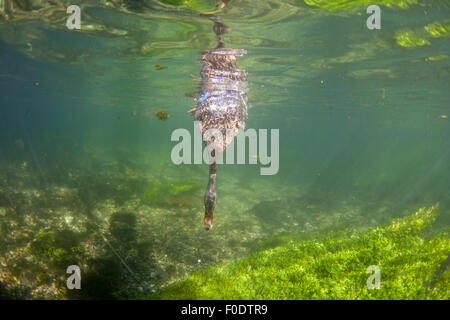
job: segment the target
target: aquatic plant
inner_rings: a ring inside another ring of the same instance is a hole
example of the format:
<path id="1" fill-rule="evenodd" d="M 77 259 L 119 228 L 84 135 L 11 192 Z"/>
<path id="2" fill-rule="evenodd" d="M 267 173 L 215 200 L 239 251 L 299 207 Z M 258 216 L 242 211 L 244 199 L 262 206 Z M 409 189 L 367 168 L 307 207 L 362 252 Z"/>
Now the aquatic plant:
<path id="1" fill-rule="evenodd" d="M 164 183 L 146 186 L 142 191 L 141 196 L 142 201 L 150 205 L 162 205 L 166 204 L 173 205 L 192 205 L 195 198 L 191 197 L 193 193 L 201 189 L 202 185 L 198 183 L 194 182 L 184 182 L 179 184 L 175 183 Z M 191 198 L 191 201 L 188 199 Z"/>
<path id="2" fill-rule="evenodd" d="M 418 47 L 428 45 L 430 45 L 430 41 L 429 41 L 420 35 L 420 32 L 416 32 L 411 30 L 401 30 L 396 33 L 394 37 L 397 44 L 403 47 L 410 48 Z M 424 26 L 425 31 L 429 34 L 435 38 L 444 37 L 450 35 L 450 20 L 443 20 L 441 21 L 436 21 Z"/>
<path id="3" fill-rule="evenodd" d="M 427 61 L 439 61 L 443 60 L 448 59 L 448 55 L 446 55 L 442 54 L 442 55 L 431 56 L 424 59 Z"/>
<path id="4" fill-rule="evenodd" d="M 345 10 L 360 6 L 375 5 L 383 5 L 387 7 L 392 7 L 407 8 L 411 5 L 419 3 L 415 0 L 380 0 L 376 1 L 360 0 L 303 0 L 307 5 L 330 11 L 341 10 Z"/>
<path id="5" fill-rule="evenodd" d="M 436 21 L 425 26 L 424 29 L 431 35 L 436 38 L 450 35 L 450 18 L 449 20 L 437 21 Z"/>
<path id="6" fill-rule="evenodd" d="M 404 31 L 399 31 L 396 33 L 394 38 L 398 45 L 409 48 L 418 47 L 426 45 L 430 45 L 430 42 L 416 33 L 410 30 L 402 30 Z"/>
<path id="7" fill-rule="evenodd" d="M 372 229 L 364 233 L 349 234 L 343 233 L 313 239 L 301 240 L 295 236 L 285 236 L 268 242 L 266 247 L 244 259 L 204 269 L 194 273 L 177 283 L 164 289 L 159 295 L 159 299 L 449 299 L 448 287 L 449 269 L 438 269 L 449 253 L 450 244 L 447 232 L 424 236 L 423 231 L 430 227 L 434 219 L 437 207 L 421 209 L 411 216 L 394 220 L 388 225 Z M 367 268 L 372 265 L 379 266 L 381 277 L 381 289 L 369 289 L 367 284 L 370 274 L 366 273 Z"/>
<path id="8" fill-rule="evenodd" d="M 185 8 L 196 11 L 201 12 L 209 12 L 217 10 L 217 6 L 219 2 L 220 1 L 212 0 L 159 0 L 160 2 L 171 5 L 181 8 Z"/>
<path id="9" fill-rule="evenodd" d="M 31 254 L 40 258 L 47 258 L 54 267 L 66 267 L 71 264 L 78 261 L 83 252 L 76 234 L 68 230 L 64 230 L 62 231 L 43 231 L 38 234 L 35 240 L 31 243 L 30 250 Z"/>

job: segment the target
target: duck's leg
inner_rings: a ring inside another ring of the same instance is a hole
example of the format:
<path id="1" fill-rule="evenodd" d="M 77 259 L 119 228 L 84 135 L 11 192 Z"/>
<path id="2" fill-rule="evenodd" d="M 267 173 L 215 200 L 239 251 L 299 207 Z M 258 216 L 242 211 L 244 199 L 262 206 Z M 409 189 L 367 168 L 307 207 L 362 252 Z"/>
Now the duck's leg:
<path id="1" fill-rule="evenodd" d="M 210 169 L 208 186 L 206 190 L 204 199 L 205 209 L 204 224 L 204 228 L 207 230 L 211 229 L 213 225 L 213 220 L 214 210 L 216 203 L 216 177 L 217 163 L 215 162 L 210 165 Z"/>

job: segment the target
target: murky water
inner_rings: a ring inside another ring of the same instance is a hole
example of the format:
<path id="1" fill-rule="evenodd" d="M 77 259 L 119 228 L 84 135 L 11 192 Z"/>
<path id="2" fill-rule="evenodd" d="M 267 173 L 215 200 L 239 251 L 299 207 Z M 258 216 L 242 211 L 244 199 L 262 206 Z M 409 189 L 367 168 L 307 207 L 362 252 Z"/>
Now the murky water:
<path id="1" fill-rule="evenodd" d="M 197 105 L 201 52 L 218 46 L 211 19 L 197 11 L 213 10 L 208 1 L 199 1 L 204 7 L 178 8 L 154 1 L 61 1 L 50 5 L 43 1 L 4 1 L 0 2 L 0 257 L 0 293 L 6 297 L 57 298 L 74 295 L 79 298 L 131 297 L 154 292 L 199 268 L 247 255 L 256 242 L 284 233 L 321 234 L 344 229 L 363 230 L 440 202 L 439 228 L 449 229 L 450 197 L 450 75 L 449 8 L 447 1 L 372 1 L 381 5 L 381 30 L 368 30 L 366 7 L 357 1 L 308 1 L 292 0 L 254 1 L 233 0 L 216 14 L 231 31 L 222 36 L 225 47 L 248 50 L 246 55 L 236 59 L 240 69 L 248 71 L 248 129 L 279 129 L 279 172 L 271 176 L 260 175 L 260 165 L 219 165 L 217 176 L 217 202 L 213 231 L 203 231 L 203 198 L 208 179 L 208 165 L 176 165 L 171 162 L 172 132 L 180 127 L 194 132 L 193 117 L 186 112 Z M 65 268 L 72 263 L 80 266 L 92 285 L 79 296 L 65 290 Z M 79 3 L 81 8 L 81 30 L 67 30 L 67 6 Z M 170 116 L 164 120 L 155 115 L 160 109 Z"/>

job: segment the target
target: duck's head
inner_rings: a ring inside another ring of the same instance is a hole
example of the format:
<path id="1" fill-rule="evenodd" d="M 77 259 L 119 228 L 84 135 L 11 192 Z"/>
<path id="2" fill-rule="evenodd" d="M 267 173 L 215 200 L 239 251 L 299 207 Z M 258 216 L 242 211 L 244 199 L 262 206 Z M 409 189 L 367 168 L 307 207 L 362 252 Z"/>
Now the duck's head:
<path id="1" fill-rule="evenodd" d="M 213 226 L 213 213 L 212 211 L 210 212 L 205 211 L 205 215 L 203 225 L 206 231 L 210 230 Z"/>

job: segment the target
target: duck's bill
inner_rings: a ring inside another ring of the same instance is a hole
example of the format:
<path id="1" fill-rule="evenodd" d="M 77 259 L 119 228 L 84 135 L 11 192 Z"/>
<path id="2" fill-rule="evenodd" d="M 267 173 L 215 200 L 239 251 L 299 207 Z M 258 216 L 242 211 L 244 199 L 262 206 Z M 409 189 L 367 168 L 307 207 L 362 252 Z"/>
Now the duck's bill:
<path id="1" fill-rule="evenodd" d="M 204 224 L 203 222 L 204 228 L 207 232 L 209 230 L 213 227 L 213 221 L 212 217 L 205 217 L 204 220 Z"/>

